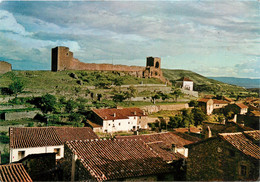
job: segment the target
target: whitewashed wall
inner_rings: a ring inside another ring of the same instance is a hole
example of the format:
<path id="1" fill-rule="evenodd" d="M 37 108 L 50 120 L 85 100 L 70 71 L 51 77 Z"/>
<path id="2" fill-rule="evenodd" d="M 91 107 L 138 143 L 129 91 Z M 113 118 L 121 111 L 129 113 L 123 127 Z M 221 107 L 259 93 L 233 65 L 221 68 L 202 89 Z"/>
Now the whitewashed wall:
<path id="1" fill-rule="evenodd" d="M 191 81 L 183 81 L 183 89 L 187 89 L 188 90 L 193 91 L 193 82 Z"/>
<path id="2" fill-rule="evenodd" d="M 25 151 L 25 155 L 24 157 L 26 157 L 28 155 L 33 154 L 50 153 L 54 153 L 54 149 L 59 148 L 60 150 L 60 156 L 56 156 L 56 159 L 59 159 L 64 157 L 64 145 L 60 145 L 58 146 L 51 146 L 41 147 L 25 148 L 20 148 L 12 149 L 11 147 L 10 152 L 10 163 L 15 162 L 21 160 L 18 157 L 18 152 L 21 151 Z"/>

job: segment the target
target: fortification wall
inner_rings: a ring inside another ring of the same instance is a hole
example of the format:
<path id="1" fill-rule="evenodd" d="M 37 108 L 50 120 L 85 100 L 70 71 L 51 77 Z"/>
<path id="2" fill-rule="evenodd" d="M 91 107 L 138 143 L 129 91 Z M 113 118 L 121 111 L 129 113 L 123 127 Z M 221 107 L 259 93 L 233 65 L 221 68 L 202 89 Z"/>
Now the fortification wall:
<path id="1" fill-rule="evenodd" d="M 71 70 L 87 70 L 104 71 L 119 71 L 134 72 L 138 72 L 141 77 L 142 75 L 142 73 L 145 68 L 146 67 L 136 66 L 130 66 L 122 65 L 104 64 L 86 63 L 81 62 L 76 59 L 72 59 L 71 61 L 68 69 Z"/>
<path id="2" fill-rule="evenodd" d="M 185 103 L 186 104 L 181 104 L 165 105 L 153 105 L 140 107 L 140 109 L 144 110 L 148 113 L 158 112 L 162 110 L 178 110 L 185 109 L 189 108 L 189 105 Z"/>
<path id="3" fill-rule="evenodd" d="M 3 74 L 7 72 L 12 71 L 12 65 L 9 63 L 4 61 L 0 61 L 0 74 Z"/>

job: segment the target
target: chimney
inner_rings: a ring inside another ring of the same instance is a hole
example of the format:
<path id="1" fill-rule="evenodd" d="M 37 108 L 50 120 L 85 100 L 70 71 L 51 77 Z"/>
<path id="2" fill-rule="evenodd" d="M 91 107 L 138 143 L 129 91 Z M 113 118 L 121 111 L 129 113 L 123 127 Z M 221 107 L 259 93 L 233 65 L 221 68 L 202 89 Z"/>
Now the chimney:
<path id="1" fill-rule="evenodd" d="M 116 113 L 114 113 L 113 116 L 116 117 Z"/>
<path id="2" fill-rule="evenodd" d="M 105 116 L 104 119 L 107 119 L 107 116 Z"/>
<path id="3" fill-rule="evenodd" d="M 233 122 L 236 123 L 237 123 L 237 114 L 235 114 L 234 117 Z"/>
<path id="4" fill-rule="evenodd" d="M 221 123 L 221 124 L 225 125 L 226 123 L 226 119 L 224 118 Z"/>
<path id="5" fill-rule="evenodd" d="M 143 109 L 143 115 L 145 115 L 145 111 Z"/>
<path id="6" fill-rule="evenodd" d="M 177 148 L 175 144 L 172 144 L 172 151 L 173 153 L 177 153 Z"/>
<path id="7" fill-rule="evenodd" d="M 205 138 L 211 138 L 212 136 L 211 130 L 209 126 L 207 126 L 207 132 L 205 136 Z"/>
<path id="8" fill-rule="evenodd" d="M 77 155 L 73 153 L 72 156 L 72 162 L 71 175 L 71 181 L 75 181 L 75 172 L 76 168 L 75 167 L 76 165 Z"/>
<path id="9" fill-rule="evenodd" d="M 134 111 L 134 115 L 136 115 L 136 111 Z"/>
<path id="10" fill-rule="evenodd" d="M 241 124 L 239 125 L 244 126 L 244 121 L 241 121 Z"/>

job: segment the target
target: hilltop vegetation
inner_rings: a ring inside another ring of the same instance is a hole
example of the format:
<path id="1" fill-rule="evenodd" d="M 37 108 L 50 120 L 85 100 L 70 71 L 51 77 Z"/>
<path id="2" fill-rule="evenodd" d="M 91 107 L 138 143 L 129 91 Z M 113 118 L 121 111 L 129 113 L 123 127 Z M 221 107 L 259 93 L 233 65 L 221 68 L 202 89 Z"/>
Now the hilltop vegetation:
<path id="1" fill-rule="evenodd" d="M 174 85 L 176 81 L 177 80 L 183 77 L 187 77 L 192 80 L 193 80 L 194 84 L 194 90 L 196 90 L 202 92 L 213 92 L 211 93 L 216 94 L 221 93 L 222 94 L 234 92 L 246 92 L 246 89 L 243 88 L 239 86 L 227 84 L 213 79 L 210 79 L 201 75 L 198 74 L 191 71 L 185 70 L 175 70 L 163 69 L 163 73 L 166 78 L 170 80 Z"/>

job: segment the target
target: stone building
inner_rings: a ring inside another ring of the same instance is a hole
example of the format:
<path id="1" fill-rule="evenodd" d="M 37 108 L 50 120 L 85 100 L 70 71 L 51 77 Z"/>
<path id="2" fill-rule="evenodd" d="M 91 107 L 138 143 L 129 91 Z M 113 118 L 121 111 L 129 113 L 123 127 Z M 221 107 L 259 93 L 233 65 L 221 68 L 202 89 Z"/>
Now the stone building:
<path id="1" fill-rule="evenodd" d="M 52 65 L 51 70 L 53 71 L 74 70 L 82 70 L 103 71 L 120 71 L 127 72 L 132 75 L 137 77 L 152 78 L 157 78 L 164 82 L 170 83 L 163 75 L 161 69 L 161 59 L 157 57 L 147 57 L 147 62 L 146 67 L 136 66 L 117 65 L 109 64 L 105 64 L 85 63 L 81 62 L 77 59 L 73 57 L 73 52 L 70 51 L 68 47 L 59 46 L 52 49 Z"/>
<path id="2" fill-rule="evenodd" d="M 181 79 L 177 80 L 176 81 L 176 87 L 179 87 L 185 90 L 193 91 L 193 81 L 186 77 L 182 77 Z"/>
<path id="3" fill-rule="evenodd" d="M 10 139 L 10 163 L 18 161 L 31 154 L 55 153 L 56 153 L 56 159 L 60 159 L 64 157 L 64 143 L 69 140 L 79 140 L 94 139 L 99 138 L 93 131 L 91 128 L 87 127 L 80 128 L 66 127 L 10 127 L 9 131 Z"/>
<path id="4" fill-rule="evenodd" d="M 12 71 L 12 65 L 9 63 L 4 61 L 0 61 L 0 74 L 3 74 L 7 72 Z"/>
<path id="5" fill-rule="evenodd" d="M 65 148 L 65 154 L 63 163 L 64 169 L 64 179 L 62 180 L 69 181 L 136 181 L 161 181 L 174 180 L 174 177 L 172 173 L 172 166 L 159 157 L 155 151 L 154 151 L 141 140 L 122 140 L 118 139 L 108 140 L 96 139 L 98 140 L 71 141 L 66 143 Z"/>
<path id="6" fill-rule="evenodd" d="M 219 134 L 215 137 L 209 138 L 200 142 L 192 144 L 185 146 L 189 148 L 189 156 L 187 160 L 187 180 L 204 181 L 239 181 L 244 180 L 249 181 L 254 180 L 254 181 L 259 179 L 259 169 L 260 149 L 259 145 L 260 133 L 259 129 L 254 131 L 248 131 L 233 133 L 225 133 Z"/>
<path id="7" fill-rule="evenodd" d="M 94 128 L 94 131 L 96 127 L 100 128 L 100 132 L 110 133 L 114 132 L 123 131 L 129 131 L 133 130 L 133 131 L 143 128 L 141 129 L 146 129 L 148 128 L 147 119 L 147 114 L 145 114 L 145 112 L 138 108 L 123 108 L 115 109 L 117 108 L 113 108 L 109 109 L 93 109 L 92 112 L 92 116 L 91 121 L 93 121 L 88 123 Z"/>

